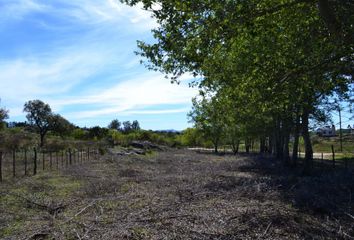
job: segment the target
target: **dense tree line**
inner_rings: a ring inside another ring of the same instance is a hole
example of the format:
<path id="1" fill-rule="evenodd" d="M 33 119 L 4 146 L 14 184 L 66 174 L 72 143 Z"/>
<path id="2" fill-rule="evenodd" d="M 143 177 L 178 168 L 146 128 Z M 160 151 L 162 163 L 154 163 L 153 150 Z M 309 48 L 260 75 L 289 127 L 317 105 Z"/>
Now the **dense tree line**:
<path id="1" fill-rule="evenodd" d="M 162 71 L 176 82 L 184 73 L 193 73 L 199 80 L 193 83 L 199 86 L 201 94 L 193 102 L 193 109 L 190 115 L 196 126 L 213 141 L 216 150 L 221 133 L 226 135 L 236 152 L 238 140 L 243 139 L 247 147 L 254 138 L 260 142 L 260 151 L 268 151 L 290 164 L 296 164 L 298 139 L 301 134 L 305 143 L 305 167 L 310 168 L 313 156 L 312 146 L 309 131 L 309 123 L 311 119 L 323 119 L 328 113 L 323 106 L 330 103 L 333 98 L 350 101 L 350 95 L 353 91 L 354 47 L 354 2 L 349 0 L 259 0 L 247 1 L 225 0 L 220 1 L 200 0 L 195 1 L 123 0 L 126 4 L 134 5 L 141 2 L 145 9 L 150 11 L 160 25 L 152 32 L 156 43 L 138 42 L 141 55 L 147 58 L 147 66 L 151 69 Z M 294 136 L 293 150 L 289 149 L 290 135 Z"/>
<path id="2" fill-rule="evenodd" d="M 53 112 L 50 105 L 40 100 L 30 100 L 24 104 L 23 111 L 27 113 L 27 122 L 4 122 L 9 116 L 9 111 L 4 108 L 0 108 L 0 122 L 1 126 L 0 139 L 0 147 L 7 149 L 15 149 L 23 147 L 38 146 L 42 148 L 47 148 L 67 146 L 74 142 L 86 141 L 100 143 L 107 146 L 109 145 L 113 146 L 118 144 L 128 146 L 133 141 L 139 140 L 144 141 L 150 141 L 155 143 L 173 146 L 181 145 L 180 142 L 179 133 L 174 133 L 149 131 L 141 129 L 140 124 L 137 120 L 131 121 L 125 121 L 122 123 L 117 119 L 112 120 L 107 127 L 94 126 L 92 127 L 78 127 L 60 115 Z"/>

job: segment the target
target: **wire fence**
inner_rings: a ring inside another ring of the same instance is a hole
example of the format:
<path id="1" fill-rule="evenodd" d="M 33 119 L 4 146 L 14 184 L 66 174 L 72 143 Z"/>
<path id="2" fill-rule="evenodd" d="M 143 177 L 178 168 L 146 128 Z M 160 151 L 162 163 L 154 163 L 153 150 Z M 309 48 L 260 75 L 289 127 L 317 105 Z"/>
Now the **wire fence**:
<path id="1" fill-rule="evenodd" d="M 35 175 L 39 172 L 50 171 L 58 171 L 69 168 L 74 165 L 83 164 L 87 162 L 98 158 L 99 153 L 98 149 L 92 149 L 88 148 L 84 149 L 71 149 L 71 148 L 58 151 L 49 151 L 44 149 L 32 148 L 33 149 L 28 149 L 0 151 L 0 183 L 6 179 L 16 178 Z"/>

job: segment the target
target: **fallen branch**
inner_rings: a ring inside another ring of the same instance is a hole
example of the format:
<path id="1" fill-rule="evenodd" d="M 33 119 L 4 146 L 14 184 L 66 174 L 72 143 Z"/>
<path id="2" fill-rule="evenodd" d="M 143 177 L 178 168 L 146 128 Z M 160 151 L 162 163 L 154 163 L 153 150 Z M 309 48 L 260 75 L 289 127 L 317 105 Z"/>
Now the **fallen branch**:
<path id="1" fill-rule="evenodd" d="M 267 227 L 262 235 L 258 237 L 258 239 L 263 238 L 265 235 L 266 237 L 266 235 L 270 228 L 272 224 L 272 222 L 270 222 L 267 226 Z"/>
<path id="2" fill-rule="evenodd" d="M 80 215 L 89 208 L 93 206 L 98 200 L 94 200 L 89 204 L 87 205 L 78 212 L 72 217 L 65 221 L 64 223 L 67 223 L 71 221 L 75 218 L 79 216 Z"/>

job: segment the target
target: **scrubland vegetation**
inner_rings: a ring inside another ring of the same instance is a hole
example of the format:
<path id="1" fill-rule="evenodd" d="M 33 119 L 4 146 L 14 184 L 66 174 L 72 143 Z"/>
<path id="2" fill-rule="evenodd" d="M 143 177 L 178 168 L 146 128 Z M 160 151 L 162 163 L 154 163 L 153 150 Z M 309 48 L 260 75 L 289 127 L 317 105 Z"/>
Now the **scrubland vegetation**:
<path id="1" fill-rule="evenodd" d="M 83 164 L 73 164 L 68 168 L 40 172 L 34 176 L 21 178 L 15 175 L 1 183 L 0 202 L 0 237 L 7 239 L 348 239 L 354 239 L 353 161 L 354 143 L 351 133 L 329 138 L 316 136 L 311 127 L 331 123 L 333 111 L 340 113 L 346 108 L 349 118 L 353 118 L 354 20 L 354 5 L 352 1 L 333 0 L 189 1 L 121 0 L 121 2 L 148 10 L 159 24 L 152 31 L 155 42 L 138 42 L 139 54 L 146 59 L 145 65 L 150 69 L 163 72 L 173 82 L 179 82 L 187 74 L 196 77 L 190 84 L 199 89 L 199 95 L 192 99 L 193 106 L 188 116 L 194 127 L 179 132 L 142 130 L 138 121 L 120 121 L 116 118 L 106 127 L 99 126 L 88 128 L 77 127 L 61 116 L 52 112 L 49 105 L 39 100 L 26 102 L 23 109 L 27 114 L 27 123 L 5 123 L 9 113 L 5 108 L 0 108 L 1 136 L 0 148 L 3 152 L 29 148 L 50 149 L 79 149 L 83 146 L 94 146 L 100 152 Z M 185 147 L 198 147 L 198 151 L 189 150 Z M 206 153 L 205 148 L 214 150 Z"/>

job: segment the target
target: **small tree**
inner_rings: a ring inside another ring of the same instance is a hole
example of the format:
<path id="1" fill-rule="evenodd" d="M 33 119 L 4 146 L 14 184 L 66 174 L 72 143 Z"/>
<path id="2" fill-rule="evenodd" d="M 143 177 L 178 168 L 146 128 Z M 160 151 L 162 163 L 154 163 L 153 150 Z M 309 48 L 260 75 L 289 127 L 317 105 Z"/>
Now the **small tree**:
<path id="1" fill-rule="evenodd" d="M 88 134 L 89 138 L 96 139 L 101 139 L 107 136 L 108 132 L 108 129 L 106 128 L 102 128 L 98 126 L 94 126 L 94 127 L 88 129 Z"/>
<path id="2" fill-rule="evenodd" d="M 4 120 L 8 118 L 9 117 L 8 114 L 9 111 L 4 108 L 0 108 L 0 128 L 1 130 L 4 126 Z M 1 103 L 1 98 L 0 101 Z"/>
<path id="3" fill-rule="evenodd" d="M 124 121 L 123 124 L 123 131 L 126 133 L 130 132 L 132 129 L 132 123 L 131 125 L 130 121 Z"/>
<path id="4" fill-rule="evenodd" d="M 52 128 L 51 130 L 56 134 L 63 138 L 65 136 L 70 135 L 75 128 L 75 126 L 66 119 L 60 115 L 59 114 L 55 114 L 52 118 Z"/>
<path id="5" fill-rule="evenodd" d="M 113 119 L 115 120 L 112 120 L 108 126 L 109 129 L 113 129 L 119 131 L 121 127 L 121 124 L 118 119 Z"/>
<path id="6" fill-rule="evenodd" d="M 225 124 L 225 118 L 223 110 L 223 105 L 216 96 L 207 96 L 202 95 L 200 101 L 196 98 L 192 99 L 193 107 L 192 111 L 189 113 L 189 117 L 194 124 L 196 128 L 200 130 L 204 135 L 205 138 L 213 143 L 215 153 L 218 153 L 218 147 L 221 143 L 224 132 Z"/>
<path id="7" fill-rule="evenodd" d="M 139 122 L 136 120 L 134 120 L 131 125 L 131 129 L 134 131 L 139 131 L 141 129 L 140 126 Z"/>
<path id="8" fill-rule="evenodd" d="M 40 100 L 32 100 L 25 103 L 23 111 L 27 113 L 26 117 L 31 125 L 33 125 L 40 136 L 40 147 L 43 147 L 44 143 L 44 140 L 45 136 L 49 130 L 53 127 L 55 120 L 55 118 L 49 105 Z"/>

